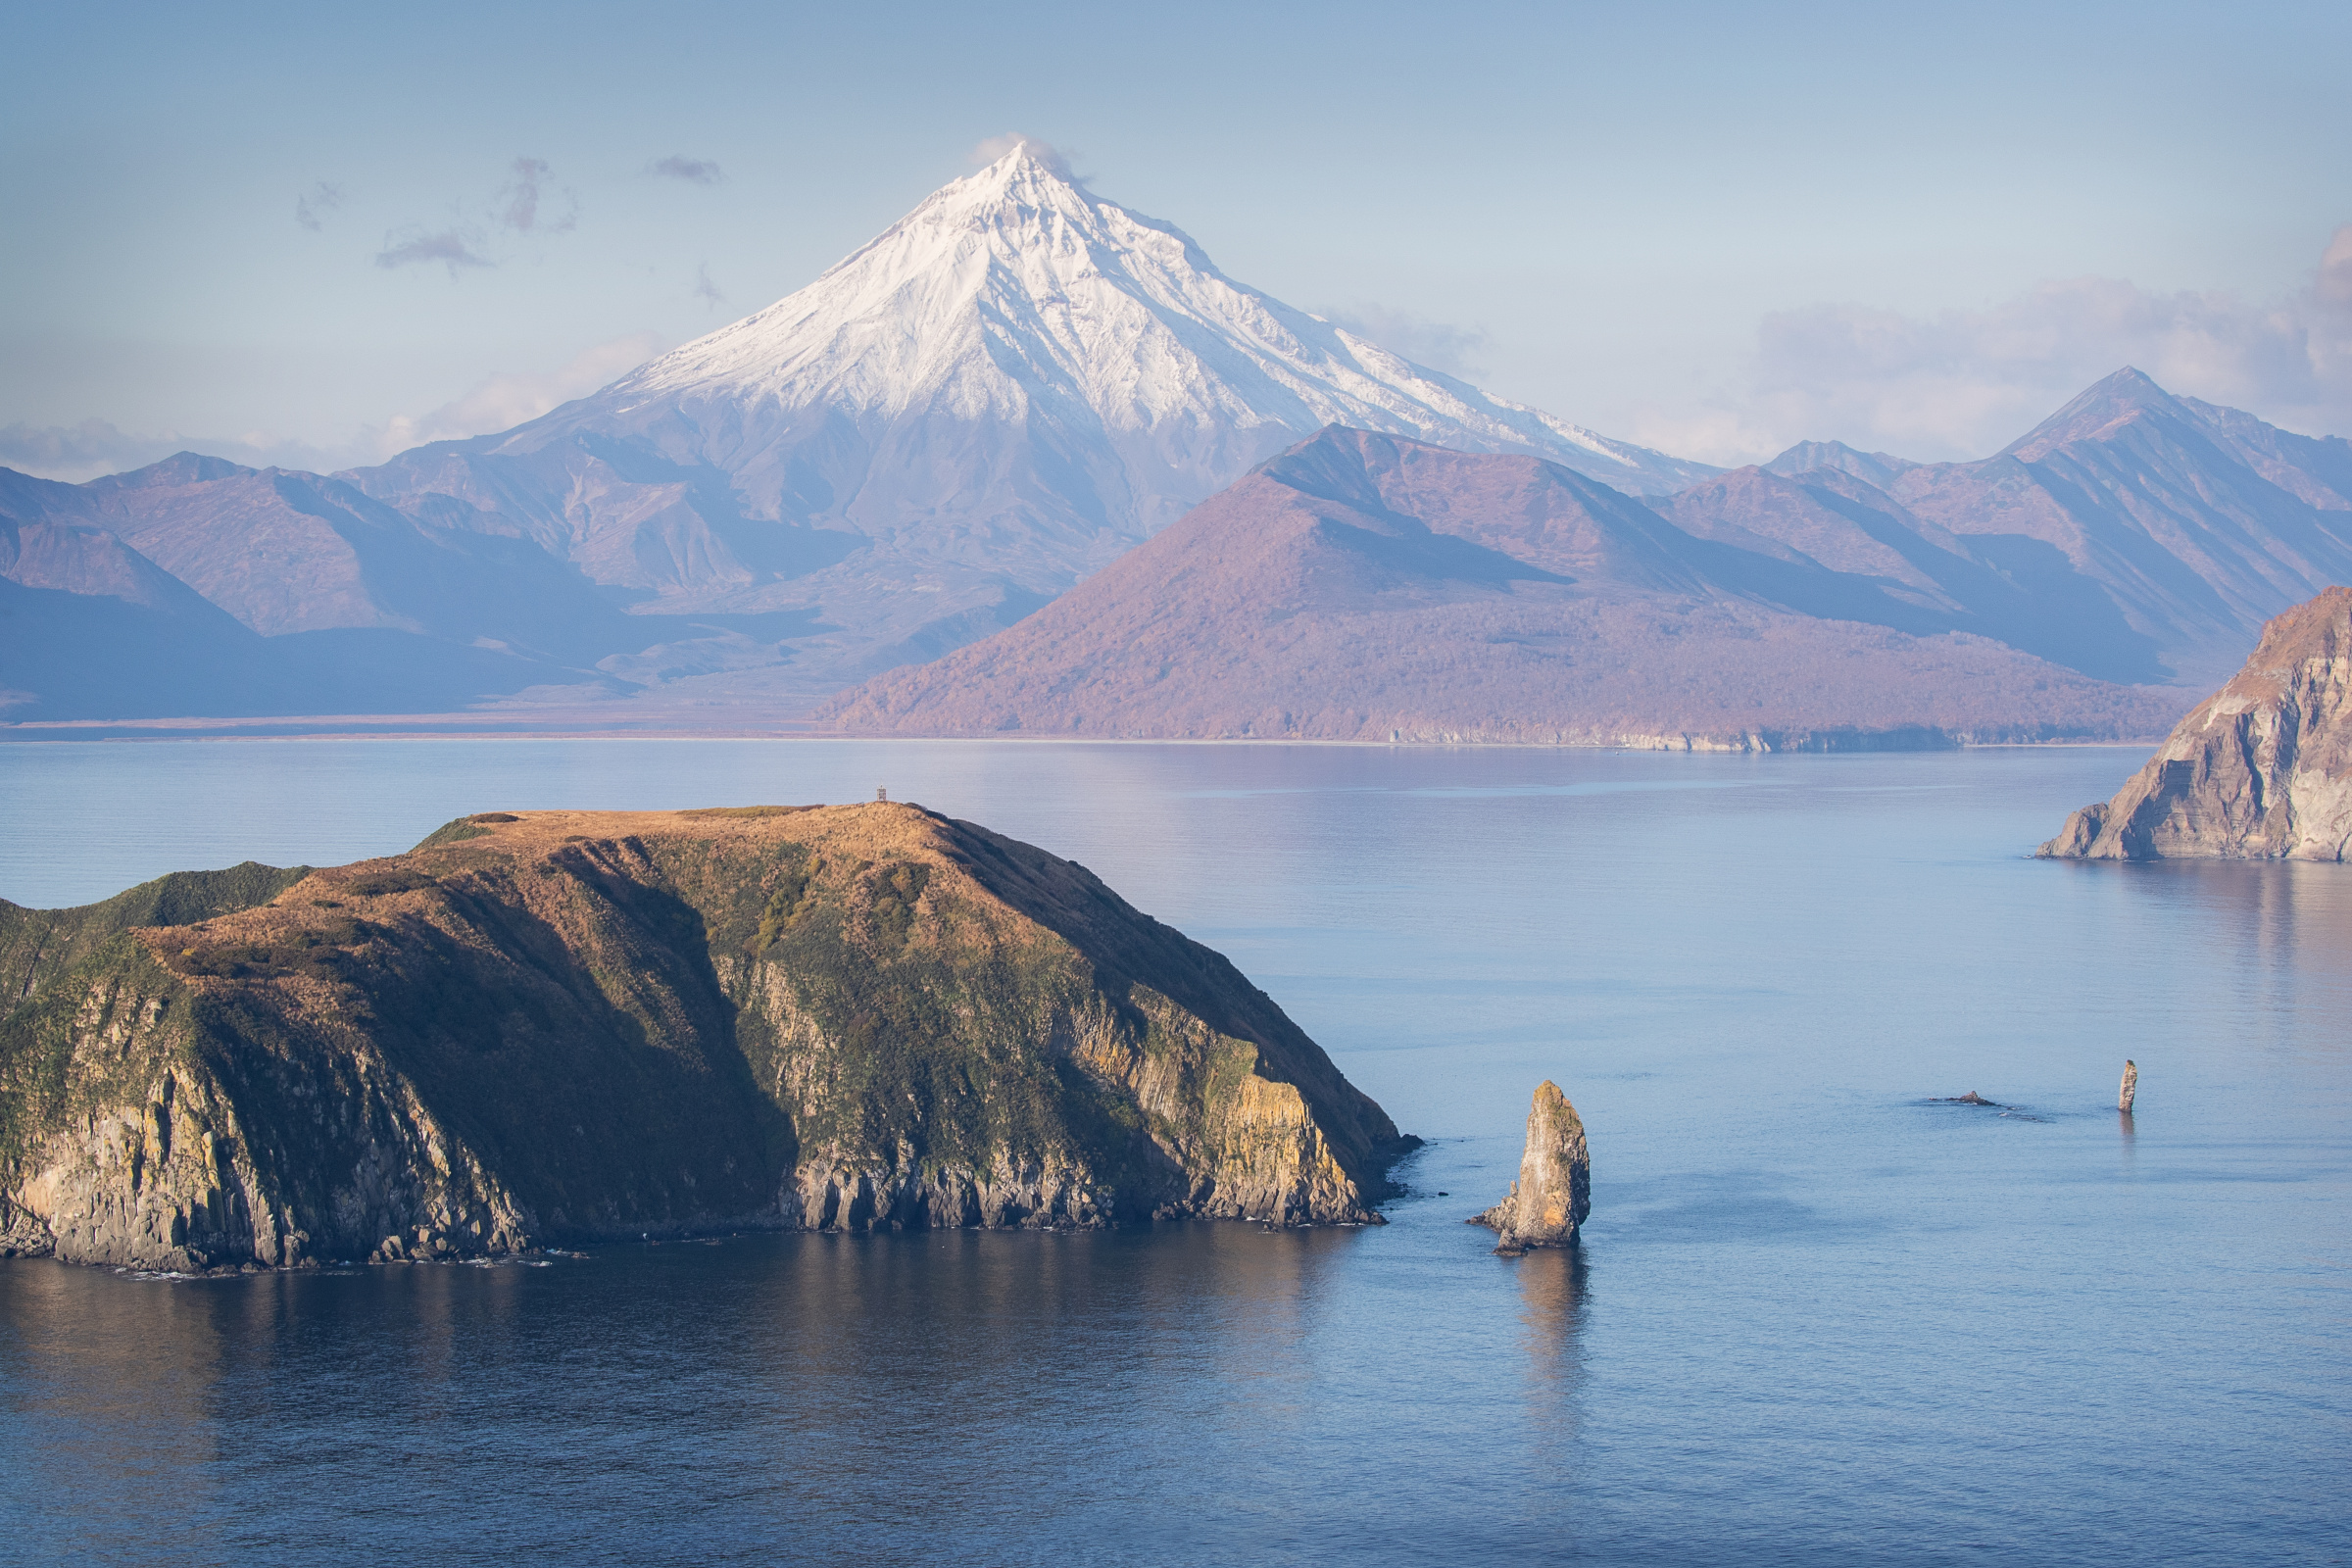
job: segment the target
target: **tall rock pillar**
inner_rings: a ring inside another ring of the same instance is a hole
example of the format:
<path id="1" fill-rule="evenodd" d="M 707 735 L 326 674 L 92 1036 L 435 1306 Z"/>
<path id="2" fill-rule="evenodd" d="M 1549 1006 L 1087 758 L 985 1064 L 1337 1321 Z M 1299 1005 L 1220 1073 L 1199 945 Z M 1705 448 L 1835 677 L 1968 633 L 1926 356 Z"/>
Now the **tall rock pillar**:
<path id="1" fill-rule="evenodd" d="M 1498 1231 L 1497 1252 L 1515 1254 L 1535 1247 L 1572 1245 L 1590 1209 L 1590 1159 L 1584 1128 L 1577 1111 L 1558 1087 L 1546 1079 L 1535 1091 L 1519 1177 L 1501 1202 L 1471 1220 Z"/>

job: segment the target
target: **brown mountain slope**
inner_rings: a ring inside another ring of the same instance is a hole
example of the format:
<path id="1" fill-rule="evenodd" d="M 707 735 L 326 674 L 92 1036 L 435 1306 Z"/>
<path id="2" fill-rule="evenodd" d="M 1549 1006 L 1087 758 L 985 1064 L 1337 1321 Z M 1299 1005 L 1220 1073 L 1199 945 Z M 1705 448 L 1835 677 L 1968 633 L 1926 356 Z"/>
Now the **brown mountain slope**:
<path id="1" fill-rule="evenodd" d="M 1274 461 L 1019 625 L 928 666 L 891 673 L 845 697 L 832 711 L 846 730 L 900 733 L 1348 739 L 1447 739 L 1683 745 L 1869 744 L 2001 738 L 2155 734 L 2180 710 L 2172 698 L 2091 680 L 1978 637 L 1941 635 L 1950 613 L 1899 582 L 1835 571 L 1799 552 L 1697 537 L 1608 488 L 1532 458 L 1477 456 L 1335 426 Z"/>
<path id="2" fill-rule="evenodd" d="M 78 486 L 0 471 L 0 524 L 105 530 L 265 640 L 255 649 L 153 604 L 117 564 L 43 559 L 54 533 L 0 590 L 0 720 L 436 712 L 482 705 L 598 726 L 724 725 L 803 715 L 808 703 L 1007 627 L 1142 534 L 1109 521 L 1134 510 L 1118 474 L 1147 475 L 1153 520 L 1297 425 L 1291 416 L 1187 457 L 1079 421 L 1053 434 L 977 427 L 919 403 L 892 415 L 889 440 L 815 402 L 793 412 L 726 399 L 710 406 L 631 396 L 586 400 L 505 435 L 416 449 L 378 468 L 328 476 L 244 467 L 191 455 Z M 1563 577 L 1721 606 L 1751 632 L 1755 610 L 1925 637 L 1979 636 L 2098 681 L 2180 687 L 2182 703 L 2229 677 L 2271 615 L 2352 574 L 2352 441 L 2293 435 L 2240 412 L 2173 396 L 2128 368 L 2091 387 L 2000 455 L 1978 463 L 1923 465 L 1821 442 L 1794 447 L 1761 467 L 1712 476 L 1668 496 L 1656 470 L 1637 498 L 1531 460 L 1476 472 L 1403 458 L 1369 490 L 1297 470 L 1293 487 L 1508 557 L 1519 584 Z M 1853 635 L 1833 627 L 1788 635 L 1818 651 L 1788 667 L 1795 686 L 1763 681 L 1621 693 L 1643 723 L 1771 723 L 1812 712 L 1821 664 Z M 1398 717 L 1441 729 L 1478 722 L 1488 703 L 1507 725 L 1582 722 L 1595 710 L 1572 675 L 1540 707 L 1499 667 L 1473 693 L 1435 683 Z M 1277 680 L 1206 710 L 1187 696 L 1187 730 L 1306 709 L 1375 709 L 1389 687 L 1287 687 Z M 1950 654 L 1905 669 L 1905 644 L 1857 634 L 1892 662 L 1884 676 L 1862 657 L 1854 683 L 1883 697 L 1834 715 L 1850 726 L 1921 710 Z M 2104 734 L 2083 688 L 2046 711 L 1979 702 L 1952 721 Z M 1440 639 L 1539 638 L 1547 623 L 1449 623 Z M 2040 677 L 1988 652 L 1968 666 L 1969 683 Z M 1607 656 L 1647 670 L 1664 657 L 1643 634 Z"/>
<path id="3" fill-rule="evenodd" d="M 410 854 L 337 868 L 187 873 L 80 910 L 1 909 L 0 1250 L 167 1267 L 497 1252 L 561 1238 L 735 1225 L 842 1229 L 1099 1225 L 1158 1215 L 1243 1217 L 1280 1224 L 1366 1221 L 1407 1139 L 1277 1006 L 1218 955 L 1140 913 L 1075 862 L 906 805 L 658 812 L 498 812 L 451 824 Z"/>
<path id="4" fill-rule="evenodd" d="M 2244 669 L 2180 722 L 2140 771 L 2110 801 L 2073 812 L 2061 833 L 2037 851 L 2043 858 L 2121 859 L 2172 858 L 2296 858 L 2340 861 L 2352 857 L 2352 588 L 2337 586 L 2273 619 Z"/>

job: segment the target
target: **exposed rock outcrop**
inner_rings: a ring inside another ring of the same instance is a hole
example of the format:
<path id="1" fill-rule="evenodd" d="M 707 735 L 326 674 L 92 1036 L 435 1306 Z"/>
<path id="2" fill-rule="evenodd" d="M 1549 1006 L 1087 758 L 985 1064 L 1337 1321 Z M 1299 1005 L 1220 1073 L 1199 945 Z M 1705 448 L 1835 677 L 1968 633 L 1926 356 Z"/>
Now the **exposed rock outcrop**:
<path id="1" fill-rule="evenodd" d="M 2180 722 L 2144 766 L 2112 800 L 2074 811 L 2058 836 L 2040 846 L 2038 856 L 2053 858 L 2144 859 L 2175 858 L 2291 858 L 2343 861 L 2352 846 L 2352 588 L 2337 586 L 2271 620 L 2244 669 Z"/>
<path id="2" fill-rule="evenodd" d="M 1511 1254 L 1537 1247 L 1572 1245 L 1590 1211 L 1590 1159 L 1583 1124 L 1576 1110 L 1556 1085 L 1546 1079 L 1535 1091 L 1519 1177 L 1501 1201 L 1470 1221 L 1498 1231 L 1497 1252 Z"/>
<path id="3" fill-rule="evenodd" d="M 2119 1088 L 2119 1110 L 2126 1114 L 2132 1113 L 2134 1106 L 2138 1075 L 2134 1061 L 2128 1057 Z"/>
<path id="4" fill-rule="evenodd" d="M 0 1250 L 174 1269 L 494 1254 L 559 1240 L 720 1227 L 1095 1226 L 1160 1215 L 1231 1216 L 1281 1224 L 1374 1221 L 1387 1163 L 1411 1144 L 1277 1007 L 1219 956 L 1136 911 L 1076 863 L 907 805 L 660 813 L 499 812 L 451 824 L 409 855 L 338 868 L 182 873 L 83 910 L 0 909 Z"/>

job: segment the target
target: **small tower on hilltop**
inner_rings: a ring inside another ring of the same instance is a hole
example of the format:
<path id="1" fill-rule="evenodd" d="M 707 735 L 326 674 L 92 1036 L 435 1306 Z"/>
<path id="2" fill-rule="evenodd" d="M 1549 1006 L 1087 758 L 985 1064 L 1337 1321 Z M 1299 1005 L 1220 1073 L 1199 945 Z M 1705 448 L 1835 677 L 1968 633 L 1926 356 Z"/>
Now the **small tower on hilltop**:
<path id="1" fill-rule="evenodd" d="M 878 786 L 875 793 L 875 799 L 877 803 L 888 803 L 887 789 L 883 787 Z"/>

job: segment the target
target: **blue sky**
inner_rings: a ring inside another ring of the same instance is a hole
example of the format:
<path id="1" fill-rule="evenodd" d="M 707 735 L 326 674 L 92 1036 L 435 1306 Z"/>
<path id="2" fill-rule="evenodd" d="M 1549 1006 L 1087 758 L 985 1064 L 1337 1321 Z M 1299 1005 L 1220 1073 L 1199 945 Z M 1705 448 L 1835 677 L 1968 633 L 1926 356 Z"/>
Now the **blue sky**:
<path id="1" fill-rule="evenodd" d="M 2352 430 L 2352 6 L 1235 6 L 142 7 L 7 4 L 0 73 L 0 463 L 76 477 L 179 445 L 326 465 L 369 460 L 411 438 L 500 426 L 788 293 L 960 172 L 982 139 L 1016 130 L 1055 143 L 1103 194 L 1188 229 L 1227 272 L 1302 307 L 1360 318 L 1401 349 L 1598 429 L 1717 462 L 1763 455 L 1797 437 L 1838 437 L 1926 458 L 1981 456 L 2126 359 L 2173 385 L 2320 434 Z M 699 179 L 659 172 L 662 159 L 710 166 Z M 428 259 L 452 237 L 480 267 Z"/>

